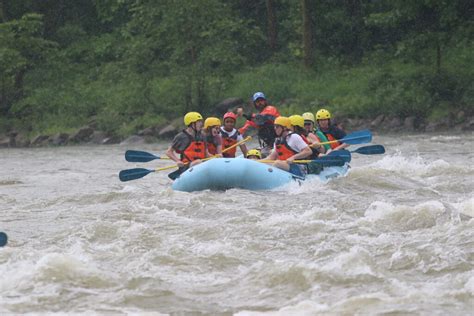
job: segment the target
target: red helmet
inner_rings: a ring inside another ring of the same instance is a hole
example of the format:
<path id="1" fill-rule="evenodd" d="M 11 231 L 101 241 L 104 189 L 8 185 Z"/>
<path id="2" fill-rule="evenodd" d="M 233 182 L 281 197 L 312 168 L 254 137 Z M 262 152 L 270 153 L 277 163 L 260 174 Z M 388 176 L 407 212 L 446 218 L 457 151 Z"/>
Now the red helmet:
<path id="1" fill-rule="evenodd" d="M 232 112 L 228 112 L 224 114 L 223 118 L 224 120 L 228 118 L 230 118 L 234 119 L 235 122 L 237 119 L 237 115 Z"/>

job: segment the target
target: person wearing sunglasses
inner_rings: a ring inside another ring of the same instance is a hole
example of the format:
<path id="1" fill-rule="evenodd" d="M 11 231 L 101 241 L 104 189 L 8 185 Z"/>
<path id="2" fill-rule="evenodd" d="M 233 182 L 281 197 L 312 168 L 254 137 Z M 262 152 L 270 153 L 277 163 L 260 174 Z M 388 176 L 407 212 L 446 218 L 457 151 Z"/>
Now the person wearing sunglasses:
<path id="1" fill-rule="evenodd" d="M 319 130 L 315 127 L 315 123 L 316 123 L 314 114 L 310 112 L 306 112 L 302 114 L 302 116 L 304 120 L 304 127 L 308 133 L 309 134 L 314 134 L 318 141 L 316 142 L 321 143 L 328 142 L 328 140 L 324 134 Z M 331 146 L 328 144 L 324 144 L 325 151 L 323 152 L 327 153 L 331 150 Z"/>

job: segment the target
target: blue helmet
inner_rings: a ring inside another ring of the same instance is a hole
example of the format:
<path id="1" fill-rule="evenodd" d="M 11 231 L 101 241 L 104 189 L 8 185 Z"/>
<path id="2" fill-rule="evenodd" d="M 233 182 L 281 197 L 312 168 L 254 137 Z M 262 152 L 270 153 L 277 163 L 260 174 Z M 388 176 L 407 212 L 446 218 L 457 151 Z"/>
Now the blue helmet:
<path id="1" fill-rule="evenodd" d="M 266 100 L 266 98 L 263 92 L 256 92 L 253 96 L 253 101 L 254 103 L 257 99 L 262 98 Z"/>

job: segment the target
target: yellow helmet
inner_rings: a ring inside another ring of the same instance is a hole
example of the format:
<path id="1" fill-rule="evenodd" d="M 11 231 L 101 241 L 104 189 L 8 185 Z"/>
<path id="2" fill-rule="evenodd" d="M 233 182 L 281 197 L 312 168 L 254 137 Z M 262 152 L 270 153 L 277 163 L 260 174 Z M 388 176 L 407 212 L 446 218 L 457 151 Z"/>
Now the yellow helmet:
<path id="1" fill-rule="evenodd" d="M 184 122 L 185 126 L 189 126 L 191 124 L 200 120 L 203 120 L 203 118 L 200 113 L 196 112 L 188 112 L 184 117 Z"/>
<path id="2" fill-rule="evenodd" d="M 276 118 L 274 122 L 274 125 L 280 125 L 288 129 L 292 128 L 291 127 L 291 123 L 289 118 L 288 117 L 280 116 Z"/>
<path id="3" fill-rule="evenodd" d="M 292 126 L 298 126 L 302 128 L 304 128 L 304 118 L 302 116 L 298 115 L 293 115 L 289 117 L 290 122 Z"/>
<path id="4" fill-rule="evenodd" d="M 207 117 L 204 123 L 204 127 L 205 129 L 209 127 L 216 126 L 221 126 L 221 122 L 219 118 L 213 117 Z"/>
<path id="5" fill-rule="evenodd" d="M 315 123 L 315 119 L 314 115 L 310 112 L 305 112 L 307 113 L 303 113 L 302 116 L 305 121 L 310 121 L 314 123 Z"/>
<path id="6" fill-rule="evenodd" d="M 329 111 L 325 109 L 320 109 L 316 114 L 316 118 L 317 120 L 330 119 L 331 117 L 331 115 Z"/>
<path id="7" fill-rule="evenodd" d="M 252 149 L 248 151 L 246 157 L 252 156 L 256 156 L 260 159 L 262 158 L 261 153 L 261 151 L 257 149 Z"/>

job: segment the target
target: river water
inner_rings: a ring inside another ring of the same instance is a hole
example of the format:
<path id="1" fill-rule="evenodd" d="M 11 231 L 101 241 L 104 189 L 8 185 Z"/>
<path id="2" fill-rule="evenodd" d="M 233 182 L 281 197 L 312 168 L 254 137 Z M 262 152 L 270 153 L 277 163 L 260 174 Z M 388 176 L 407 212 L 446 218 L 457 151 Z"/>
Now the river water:
<path id="1" fill-rule="evenodd" d="M 352 168 L 348 176 L 323 184 L 311 179 L 302 185 L 294 184 L 269 192 L 241 191 L 184 193 L 171 191 L 166 172 L 152 173 L 140 180 L 121 183 L 117 175 L 121 169 L 140 167 L 152 168 L 169 165 L 170 161 L 158 160 L 144 164 L 127 163 L 124 159 L 125 149 L 145 150 L 158 154 L 164 153 L 167 143 L 129 147 L 111 146 L 0 150 L 0 229 L 9 235 L 9 244 L 0 249 L 0 314 L 61 312 L 90 314 L 269 315 L 376 315 L 466 315 L 472 313 L 474 302 L 474 137 L 472 133 L 460 135 L 375 135 L 374 143 L 385 145 L 387 153 L 383 155 L 353 155 Z"/>

